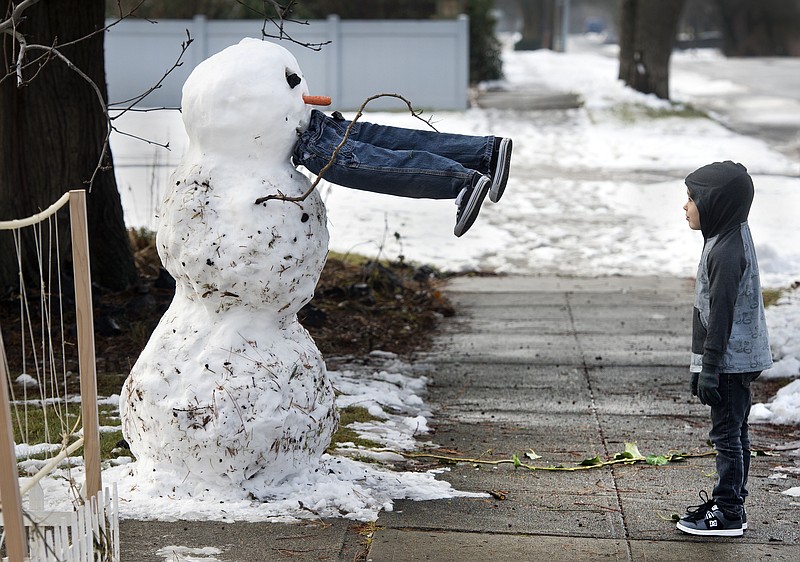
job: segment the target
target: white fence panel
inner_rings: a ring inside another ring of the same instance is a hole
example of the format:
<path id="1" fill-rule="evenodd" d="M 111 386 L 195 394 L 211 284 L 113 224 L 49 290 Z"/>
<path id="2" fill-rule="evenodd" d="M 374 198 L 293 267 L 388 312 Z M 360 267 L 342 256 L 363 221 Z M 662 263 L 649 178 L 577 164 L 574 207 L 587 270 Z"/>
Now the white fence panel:
<path id="1" fill-rule="evenodd" d="M 418 109 L 461 110 L 468 106 L 469 69 L 468 18 L 464 16 L 451 20 L 341 20 L 334 15 L 324 20 L 309 21 L 309 25 L 287 24 L 287 29 L 298 42 L 316 43 L 331 42 L 318 52 L 287 41 L 280 43 L 295 55 L 308 81 L 312 94 L 329 95 L 333 98 L 333 109 L 356 110 L 368 96 L 383 93 L 397 93 L 410 100 Z M 179 107 L 183 82 L 199 62 L 246 37 L 261 37 L 262 20 L 210 20 L 198 15 L 192 20 L 161 20 L 157 23 L 140 20 L 125 20 L 114 25 L 105 37 L 106 70 L 110 102 L 117 102 L 134 97 L 155 84 L 176 59 L 188 30 L 195 41 L 190 47 L 183 65 L 166 78 L 162 86 L 146 99 L 145 107 Z M 397 99 L 381 98 L 370 103 L 370 109 L 405 109 L 405 105 Z"/>

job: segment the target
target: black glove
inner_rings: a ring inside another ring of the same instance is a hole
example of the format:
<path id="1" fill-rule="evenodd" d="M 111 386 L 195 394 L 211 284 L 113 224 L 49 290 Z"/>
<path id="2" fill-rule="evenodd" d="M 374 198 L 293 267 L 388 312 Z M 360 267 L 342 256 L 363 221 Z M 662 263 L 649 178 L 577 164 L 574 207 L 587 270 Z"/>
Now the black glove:
<path id="1" fill-rule="evenodd" d="M 721 397 L 719 391 L 719 374 L 707 371 L 705 369 L 699 374 L 698 381 L 698 398 L 702 404 L 714 407 L 721 403 Z"/>
<path id="2" fill-rule="evenodd" d="M 697 396 L 698 392 L 698 385 L 699 373 L 695 372 L 694 372 L 692 373 L 691 374 L 691 381 L 690 385 L 691 393 L 692 396 Z"/>

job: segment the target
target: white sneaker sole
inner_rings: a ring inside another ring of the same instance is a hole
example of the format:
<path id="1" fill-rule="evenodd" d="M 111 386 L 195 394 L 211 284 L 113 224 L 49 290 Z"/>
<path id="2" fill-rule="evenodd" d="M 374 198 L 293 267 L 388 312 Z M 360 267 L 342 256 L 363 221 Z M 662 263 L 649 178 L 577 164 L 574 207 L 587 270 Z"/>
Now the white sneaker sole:
<path id="1" fill-rule="evenodd" d="M 684 526 L 679 521 L 676 525 L 677 529 L 688 534 L 700 536 L 743 536 L 743 529 L 726 529 L 718 530 L 712 529 L 706 530 L 693 528 Z"/>
<path id="2" fill-rule="evenodd" d="M 475 187 L 460 219 L 456 224 L 454 228 L 454 235 L 459 237 L 468 231 L 476 219 L 480 211 L 481 206 L 489 190 L 490 184 L 489 177 L 483 176 Z"/>
<path id="3" fill-rule="evenodd" d="M 510 154 L 512 147 L 512 140 L 509 138 L 501 138 L 500 145 L 498 152 L 498 167 L 492 180 L 491 190 L 489 192 L 489 199 L 495 203 L 499 201 L 504 192 L 510 169 Z"/>

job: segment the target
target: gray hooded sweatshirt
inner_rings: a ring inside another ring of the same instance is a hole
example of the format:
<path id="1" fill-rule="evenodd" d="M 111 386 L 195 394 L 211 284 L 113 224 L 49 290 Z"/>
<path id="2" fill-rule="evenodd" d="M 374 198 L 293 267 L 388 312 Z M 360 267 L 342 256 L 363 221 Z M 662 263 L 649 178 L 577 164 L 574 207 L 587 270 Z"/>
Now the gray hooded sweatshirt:
<path id="1" fill-rule="evenodd" d="M 739 373 L 761 371 L 770 367 L 772 362 L 764 311 L 756 253 L 747 221 L 754 194 L 752 179 L 743 165 L 729 161 L 705 165 L 689 175 L 685 180 L 690 196 L 698 208 L 702 233 L 705 241 L 696 279 L 693 327 L 691 371 L 696 372 L 703 370 L 716 373 Z"/>

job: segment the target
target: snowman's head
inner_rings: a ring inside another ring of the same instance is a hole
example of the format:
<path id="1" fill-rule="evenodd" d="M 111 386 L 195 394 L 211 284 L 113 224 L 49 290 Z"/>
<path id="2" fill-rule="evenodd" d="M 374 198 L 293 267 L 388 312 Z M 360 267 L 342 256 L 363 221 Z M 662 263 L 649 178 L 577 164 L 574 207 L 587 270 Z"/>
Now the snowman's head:
<path id="1" fill-rule="evenodd" d="M 311 109 L 303 100 L 303 96 L 308 94 L 308 86 L 294 56 L 283 47 L 269 42 L 248 38 L 206 59 L 195 68 L 183 86 L 182 108 L 183 120 L 193 150 L 205 155 L 273 162 L 288 162 L 297 137 L 296 131 L 307 127 Z"/>

